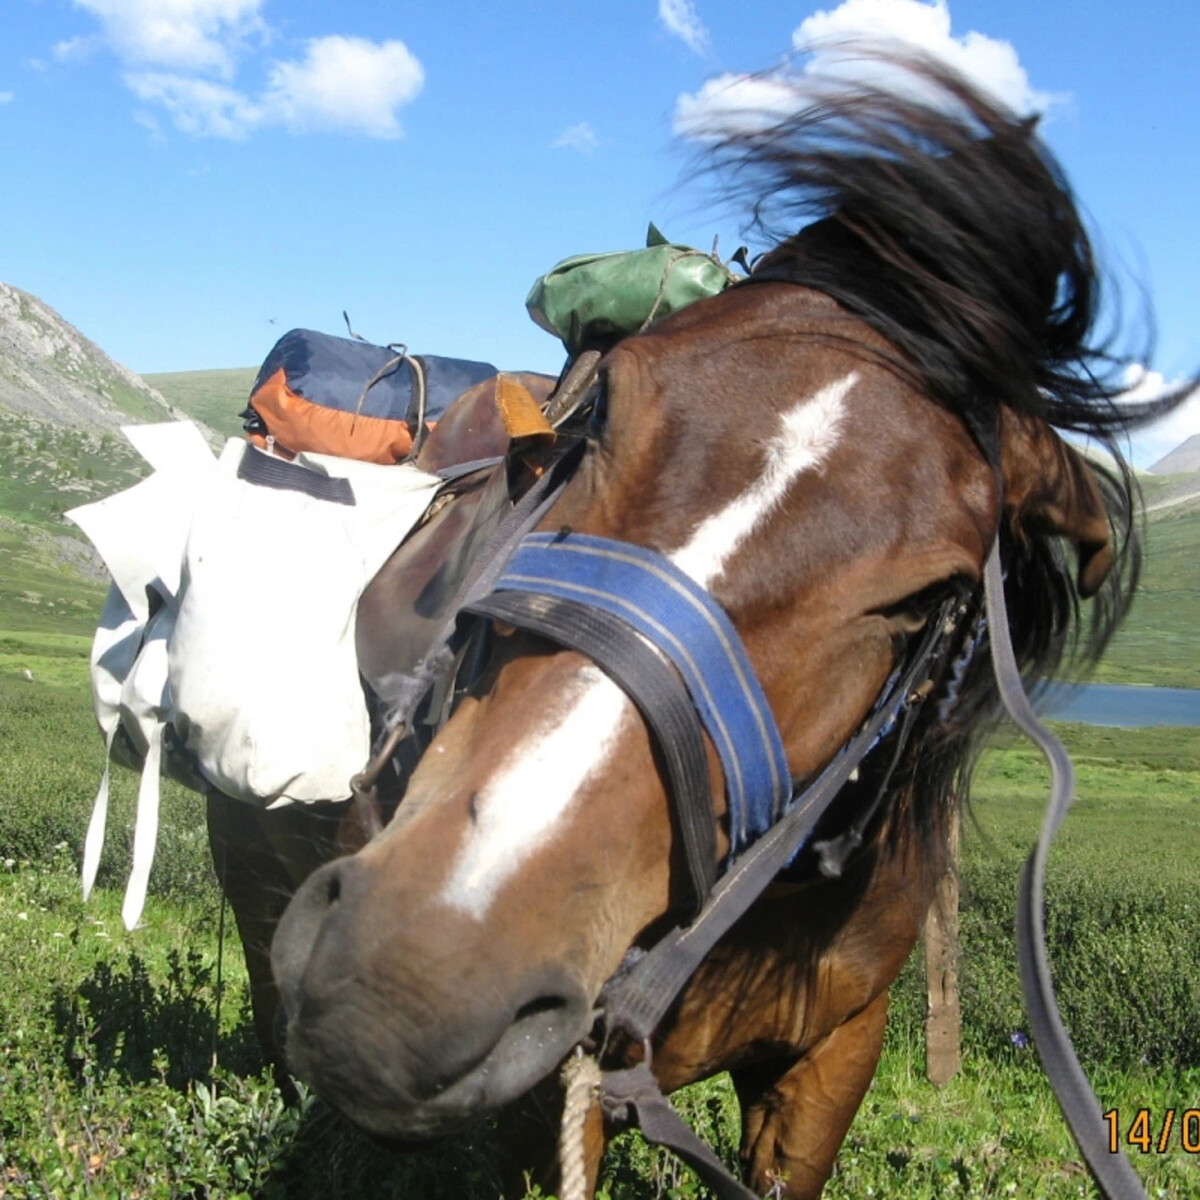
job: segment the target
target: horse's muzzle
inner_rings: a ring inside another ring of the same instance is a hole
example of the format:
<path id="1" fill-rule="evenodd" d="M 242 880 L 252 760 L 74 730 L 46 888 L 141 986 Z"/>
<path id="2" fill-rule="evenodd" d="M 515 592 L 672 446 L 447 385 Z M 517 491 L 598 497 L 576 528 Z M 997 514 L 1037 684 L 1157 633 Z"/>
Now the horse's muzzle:
<path id="1" fill-rule="evenodd" d="M 486 928 L 459 913 L 418 901 L 410 913 L 383 912 L 374 903 L 367 872 L 356 858 L 344 858 L 322 867 L 299 889 L 279 925 L 272 947 L 272 965 L 286 1017 L 287 1058 L 292 1071 L 368 1131 L 389 1138 L 418 1139 L 440 1136 L 516 1098 L 551 1073 L 591 1025 L 591 1003 L 582 985 L 561 964 L 520 965 L 520 955 L 502 956 Z"/>

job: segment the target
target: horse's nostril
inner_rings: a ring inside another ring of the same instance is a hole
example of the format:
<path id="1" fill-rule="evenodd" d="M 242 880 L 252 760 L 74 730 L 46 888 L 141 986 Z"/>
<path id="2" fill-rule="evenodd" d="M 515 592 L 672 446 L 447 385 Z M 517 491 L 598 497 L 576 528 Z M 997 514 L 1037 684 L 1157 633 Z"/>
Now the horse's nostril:
<path id="1" fill-rule="evenodd" d="M 538 997 L 524 1004 L 517 1009 L 514 1018 L 514 1023 L 545 1013 L 552 1012 L 567 1007 L 568 1002 L 564 997 L 547 995 Z"/>
<path id="2" fill-rule="evenodd" d="M 327 904 L 331 907 L 339 901 L 341 893 L 341 881 L 340 874 L 334 872 L 331 873 L 326 886 L 326 898 Z"/>

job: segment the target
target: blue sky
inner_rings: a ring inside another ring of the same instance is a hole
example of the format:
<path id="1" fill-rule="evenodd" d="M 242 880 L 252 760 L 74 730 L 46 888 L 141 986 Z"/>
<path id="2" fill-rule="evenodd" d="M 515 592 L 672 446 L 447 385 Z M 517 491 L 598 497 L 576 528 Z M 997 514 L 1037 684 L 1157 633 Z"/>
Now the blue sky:
<path id="1" fill-rule="evenodd" d="M 677 115 L 709 102 L 716 76 L 737 96 L 737 75 L 777 64 L 799 30 L 836 33 L 865 20 L 925 40 L 977 67 L 1015 102 L 1046 109 L 1044 130 L 1101 234 L 1106 259 L 1146 285 L 1158 315 L 1158 368 L 1168 380 L 1200 367 L 1196 282 L 1199 275 L 1200 20 L 1183 0 L 1115 4 L 1104 0 L 953 0 L 941 6 L 916 0 L 791 0 L 606 0 L 605 4 L 302 2 L 298 0 L 3 0 L 0 42 L 0 279 L 39 295 L 119 360 L 141 372 L 249 365 L 261 360 L 278 334 L 297 324 L 338 332 L 344 308 L 365 336 L 430 352 L 488 359 L 503 367 L 557 370 L 559 345 L 527 320 L 522 301 L 532 280 L 562 256 L 638 245 L 651 218 L 675 240 L 737 247 L 737 218 L 705 211 L 679 180 L 688 157 L 672 137 Z M 1196 402 L 1167 428 L 1138 442 L 1138 461 L 1147 462 L 1200 428 Z"/>

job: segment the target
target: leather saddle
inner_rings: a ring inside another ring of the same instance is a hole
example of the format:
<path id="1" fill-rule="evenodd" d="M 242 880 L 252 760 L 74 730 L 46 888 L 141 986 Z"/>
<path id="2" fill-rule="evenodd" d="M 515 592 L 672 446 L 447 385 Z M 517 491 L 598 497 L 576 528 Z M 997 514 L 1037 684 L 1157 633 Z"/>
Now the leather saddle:
<path id="1" fill-rule="evenodd" d="M 357 608 L 356 645 L 359 668 L 377 734 L 379 718 L 396 702 L 395 684 L 415 667 L 432 645 L 474 557 L 511 508 L 516 490 L 508 454 L 514 440 L 551 434 L 541 414 L 557 382 L 555 377 L 531 373 L 510 373 L 485 380 L 466 391 L 446 410 L 426 439 L 415 461 L 422 470 L 447 475 L 447 485 L 437 494 L 424 518 L 398 547 L 363 592 Z"/>

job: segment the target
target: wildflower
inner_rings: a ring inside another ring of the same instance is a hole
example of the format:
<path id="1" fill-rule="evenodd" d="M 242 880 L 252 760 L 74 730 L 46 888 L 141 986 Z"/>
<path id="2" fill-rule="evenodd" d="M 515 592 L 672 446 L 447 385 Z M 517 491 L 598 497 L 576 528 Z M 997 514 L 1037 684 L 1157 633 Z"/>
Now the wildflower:
<path id="1" fill-rule="evenodd" d="M 1020 1030 L 1010 1033 L 1010 1042 L 1017 1049 L 1022 1050 L 1026 1048 L 1028 1044 L 1028 1037 Z"/>

